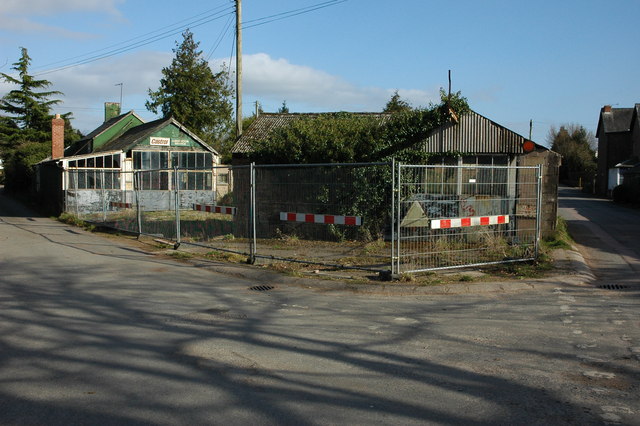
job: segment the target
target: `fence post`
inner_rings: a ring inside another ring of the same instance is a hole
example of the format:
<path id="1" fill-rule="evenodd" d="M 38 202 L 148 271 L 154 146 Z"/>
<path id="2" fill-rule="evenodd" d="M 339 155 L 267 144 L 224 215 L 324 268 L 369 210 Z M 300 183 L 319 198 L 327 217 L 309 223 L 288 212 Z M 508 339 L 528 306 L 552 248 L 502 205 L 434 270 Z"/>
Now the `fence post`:
<path id="1" fill-rule="evenodd" d="M 535 257 L 537 260 L 539 253 L 539 249 L 541 237 L 541 226 L 542 204 L 542 199 L 543 165 L 539 164 L 537 168 L 537 192 L 536 211 L 536 232 L 535 253 Z"/>
<path id="2" fill-rule="evenodd" d="M 400 264 L 401 242 L 401 216 L 401 201 L 402 189 L 401 185 L 402 179 L 402 163 L 398 161 L 397 168 L 397 181 L 396 188 L 397 194 L 396 198 L 397 202 L 396 206 L 397 208 L 397 214 L 398 218 L 397 221 L 396 236 L 397 240 L 396 249 L 396 274 L 400 275 Z"/>
<path id="3" fill-rule="evenodd" d="M 180 208 L 179 175 L 178 167 L 174 165 L 174 203 L 175 211 L 176 233 L 176 244 L 174 244 L 174 250 L 178 248 L 181 244 L 180 213 Z"/>
<path id="4" fill-rule="evenodd" d="M 396 174 L 395 167 L 396 167 L 395 158 L 392 158 L 391 167 L 392 171 L 391 184 L 392 188 L 391 195 L 391 260 L 391 275 L 392 277 L 397 274 L 395 262 L 395 256 L 396 234 L 395 230 L 396 224 L 396 206 L 395 206 L 397 190 L 395 178 Z"/>
<path id="5" fill-rule="evenodd" d="M 103 223 L 106 223 L 107 212 L 106 209 L 105 185 L 105 173 L 103 169 L 100 171 L 101 175 L 101 189 L 102 203 Z"/>
<path id="6" fill-rule="evenodd" d="M 249 258 L 247 260 L 248 264 L 255 264 L 256 248 L 256 219 L 255 210 L 256 206 L 255 187 L 255 164 L 253 161 L 250 165 L 250 192 L 249 215 L 249 226 L 250 248 Z"/>
<path id="7" fill-rule="evenodd" d="M 138 239 L 142 233 L 142 225 L 141 210 L 139 193 L 140 183 L 139 185 L 140 176 L 140 172 L 133 172 L 133 178 L 134 190 L 136 205 L 136 216 L 138 231 Z"/>
<path id="8" fill-rule="evenodd" d="M 79 171 L 76 170 L 75 186 L 74 190 L 75 202 L 75 207 L 76 217 L 79 218 L 79 202 L 78 187 Z"/>

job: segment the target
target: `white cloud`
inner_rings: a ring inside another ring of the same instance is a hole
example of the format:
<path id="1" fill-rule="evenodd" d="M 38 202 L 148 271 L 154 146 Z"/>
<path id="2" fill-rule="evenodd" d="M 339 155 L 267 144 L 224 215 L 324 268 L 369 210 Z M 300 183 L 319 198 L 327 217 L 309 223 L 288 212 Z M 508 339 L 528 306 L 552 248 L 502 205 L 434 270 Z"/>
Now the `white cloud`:
<path id="1" fill-rule="evenodd" d="M 10 14 L 15 16 L 36 15 L 45 16 L 71 12 L 94 12 L 105 13 L 116 16 L 121 16 L 116 6 L 125 0 L 61 0 L 57 1 L 47 0 L 3 0 L 0 4 L 0 15 L 6 15 Z"/>
<path id="2" fill-rule="evenodd" d="M 85 38 L 89 35 L 63 28 L 43 24 L 34 19 L 35 17 L 52 16 L 73 12 L 98 13 L 106 14 L 122 20 L 122 15 L 116 6 L 125 0 L 63 0 L 59 1 L 45 0 L 3 0 L 0 4 L 0 30 L 21 33 L 42 33 L 69 38 Z"/>
<path id="3" fill-rule="evenodd" d="M 307 110 L 318 111 L 380 111 L 391 97 L 396 89 L 392 88 L 364 87 L 348 81 L 343 78 L 310 67 L 292 64 L 285 59 L 275 59 L 264 53 L 243 56 L 243 92 L 245 97 L 252 97 L 267 105 L 271 104 L 279 107 L 284 99 L 290 107 L 296 105 Z M 436 89 L 430 91 L 415 89 L 398 89 L 400 96 L 414 106 L 424 106 L 438 98 Z"/>
<path id="4" fill-rule="evenodd" d="M 18 33 L 46 33 L 50 35 L 73 39 L 83 39 L 93 37 L 92 35 L 86 33 L 71 31 L 63 28 L 46 25 L 24 18 L 17 18 L 4 16 L 0 15 L 0 30 Z"/>
<path id="5" fill-rule="evenodd" d="M 64 92 L 63 103 L 56 107 L 56 113 L 65 113 L 71 111 L 74 115 L 73 125 L 85 133 L 92 130 L 102 122 L 104 102 L 118 102 L 120 97 L 120 87 L 115 85 L 123 82 L 123 111 L 134 109 L 137 113 L 146 118 L 152 119 L 152 114 L 145 110 L 144 105 L 149 87 L 154 90 L 158 87 L 162 68 L 171 63 L 172 53 L 164 53 L 143 51 L 127 55 L 103 60 L 49 74 L 40 75 L 36 77 L 46 79 L 53 83 L 53 89 Z"/>
<path id="6" fill-rule="evenodd" d="M 397 88 L 364 87 L 323 71 L 306 66 L 292 64 L 284 59 L 273 59 L 267 53 L 243 56 L 243 72 L 244 115 L 252 113 L 252 101 L 259 100 L 266 111 L 275 111 L 285 99 L 292 112 L 343 111 L 381 111 Z M 64 92 L 63 103 L 55 107 L 54 113 L 73 112 L 75 118 L 73 125 L 85 133 L 94 129 L 102 122 L 104 101 L 119 101 L 120 89 L 116 84 L 123 83 L 123 110 L 133 109 L 145 119 L 153 119 L 153 115 L 144 108 L 148 89 L 158 89 L 162 68 L 170 64 L 174 54 L 168 52 L 139 51 L 48 74 L 36 75 L 53 82 L 52 89 Z M 438 88 L 429 91 L 420 89 L 398 89 L 400 96 L 414 106 L 426 106 L 429 102 L 438 100 Z M 223 60 L 211 61 L 211 67 L 214 72 L 218 70 Z M 0 85 L 0 96 L 9 89 L 8 85 Z"/>

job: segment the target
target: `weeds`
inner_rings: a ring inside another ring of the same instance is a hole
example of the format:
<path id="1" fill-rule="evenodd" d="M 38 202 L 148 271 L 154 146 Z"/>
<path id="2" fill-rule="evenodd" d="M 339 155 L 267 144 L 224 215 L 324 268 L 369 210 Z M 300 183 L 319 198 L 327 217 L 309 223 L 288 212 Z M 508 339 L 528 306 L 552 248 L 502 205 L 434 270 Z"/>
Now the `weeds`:
<path id="1" fill-rule="evenodd" d="M 190 259 L 194 257 L 195 256 L 191 253 L 182 251 L 173 251 L 168 255 L 176 259 L 183 260 Z"/>

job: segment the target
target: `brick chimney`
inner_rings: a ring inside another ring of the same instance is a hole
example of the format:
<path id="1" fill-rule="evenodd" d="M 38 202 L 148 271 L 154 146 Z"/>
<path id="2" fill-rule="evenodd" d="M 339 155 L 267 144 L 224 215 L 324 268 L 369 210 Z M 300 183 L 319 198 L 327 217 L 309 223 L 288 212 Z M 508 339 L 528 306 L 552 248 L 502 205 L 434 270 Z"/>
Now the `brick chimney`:
<path id="1" fill-rule="evenodd" d="M 56 114 L 52 121 L 52 150 L 51 155 L 52 159 L 56 159 L 64 157 L 64 119 L 60 117 L 60 114 Z"/>
<path id="2" fill-rule="evenodd" d="M 602 108 L 602 112 L 608 113 L 611 112 L 612 108 L 611 105 L 606 105 Z"/>

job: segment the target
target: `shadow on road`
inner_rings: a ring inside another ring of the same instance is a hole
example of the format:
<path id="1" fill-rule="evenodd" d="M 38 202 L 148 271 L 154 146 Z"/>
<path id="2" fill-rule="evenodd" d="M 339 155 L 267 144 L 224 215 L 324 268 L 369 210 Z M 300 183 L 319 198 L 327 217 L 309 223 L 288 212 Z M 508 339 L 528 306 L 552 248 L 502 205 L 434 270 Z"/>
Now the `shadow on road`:
<path id="1" fill-rule="evenodd" d="M 13 424 L 103 424 L 208 424 L 236 419 L 238 423 L 285 424 L 328 424 L 379 421 L 454 424 L 588 424 L 591 419 L 579 408 L 537 385 L 530 386 L 507 379 L 509 369 L 518 367 L 496 358 L 497 345 L 471 337 L 438 334 L 431 321 L 395 326 L 388 336 L 334 321 L 338 313 L 331 305 L 315 307 L 312 312 L 299 308 L 304 315 L 281 319 L 291 304 L 285 290 L 256 295 L 257 304 L 247 305 L 246 289 L 219 288 L 213 283 L 200 283 L 187 275 L 182 282 L 164 283 L 141 269 L 107 281 L 102 277 L 111 272 L 94 266 L 90 272 L 98 281 L 93 285 L 87 284 L 86 271 L 72 266 L 59 268 L 53 261 L 41 264 L 36 278 L 25 284 L 18 274 L 6 274 L 0 281 L 0 414 L 0 420 Z M 469 369 L 457 353 L 471 353 L 487 360 L 482 370 Z M 389 327 L 390 318 L 369 311 L 361 320 L 372 327 Z M 478 307 L 462 303 L 446 312 L 450 317 L 471 316 Z M 401 353 L 393 349 L 400 345 L 411 347 L 418 337 L 429 346 Z M 424 317 L 424 309 L 417 307 L 396 314 L 401 317 Z M 549 360 L 569 356 L 539 348 L 537 354 Z M 11 266 L 17 271 L 30 267 L 28 259 Z M 443 364 L 441 350 L 451 354 L 451 362 Z M 451 404 L 460 404 L 460 411 L 451 410 Z"/>
<path id="2" fill-rule="evenodd" d="M 22 203 L 5 192 L 4 187 L 0 185 L 0 217 L 4 216 L 7 217 L 19 217 L 26 218 L 43 217 L 42 215 L 27 207 Z"/>

